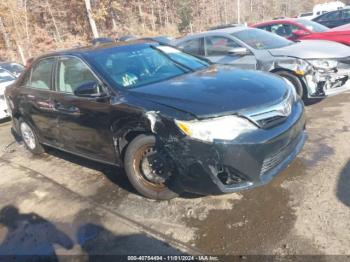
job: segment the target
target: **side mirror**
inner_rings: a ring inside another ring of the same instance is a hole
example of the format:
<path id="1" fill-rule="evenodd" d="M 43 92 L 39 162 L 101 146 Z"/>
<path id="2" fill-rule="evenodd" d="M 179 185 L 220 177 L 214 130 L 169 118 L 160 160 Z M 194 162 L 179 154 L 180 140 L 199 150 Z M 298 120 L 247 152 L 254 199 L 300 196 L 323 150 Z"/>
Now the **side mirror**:
<path id="1" fill-rule="evenodd" d="M 293 36 L 294 35 L 298 37 L 304 36 L 310 34 L 310 33 L 305 30 L 297 30 L 293 32 Z"/>
<path id="2" fill-rule="evenodd" d="M 231 55 L 240 56 L 244 56 L 249 54 L 250 52 L 247 48 L 243 47 L 238 47 L 236 48 L 232 48 L 227 52 Z"/>
<path id="3" fill-rule="evenodd" d="M 95 82 L 91 81 L 92 82 L 87 82 L 77 87 L 74 91 L 74 95 L 78 96 L 79 97 L 101 97 L 102 95 L 100 92 L 99 84 Z"/>

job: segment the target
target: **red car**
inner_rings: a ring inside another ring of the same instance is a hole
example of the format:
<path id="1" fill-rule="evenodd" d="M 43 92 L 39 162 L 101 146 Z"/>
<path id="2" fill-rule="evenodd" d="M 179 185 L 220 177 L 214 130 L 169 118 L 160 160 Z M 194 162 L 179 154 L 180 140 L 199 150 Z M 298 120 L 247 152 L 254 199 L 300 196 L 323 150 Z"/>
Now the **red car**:
<path id="1" fill-rule="evenodd" d="M 268 31 L 289 39 L 293 41 L 304 40 L 309 39 L 334 41 L 350 46 L 350 26 L 346 25 L 330 29 L 318 23 L 309 20 L 297 18 L 295 19 L 290 18 L 290 19 L 275 20 L 256 24 L 251 26 Z"/>

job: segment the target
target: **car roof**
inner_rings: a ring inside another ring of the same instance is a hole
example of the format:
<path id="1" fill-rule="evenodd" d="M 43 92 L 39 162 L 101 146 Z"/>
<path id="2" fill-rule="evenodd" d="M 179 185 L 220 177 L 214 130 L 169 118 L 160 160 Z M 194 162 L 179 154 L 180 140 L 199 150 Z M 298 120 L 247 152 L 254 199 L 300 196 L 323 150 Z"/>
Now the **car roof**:
<path id="1" fill-rule="evenodd" d="M 92 53 L 98 51 L 98 50 L 109 49 L 125 46 L 146 45 L 144 46 L 151 45 L 158 45 L 160 44 L 156 41 L 148 40 L 131 40 L 133 41 L 119 42 L 112 42 L 102 43 L 99 45 L 92 45 L 73 48 L 72 49 L 60 50 L 53 52 L 47 53 L 40 56 L 36 59 L 35 60 L 42 58 L 53 56 L 68 55 L 79 55 L 77 56 L 87 53 Z"/>
<path id="2" fill-rule="evenodd" d="M 301 24 L 303 26 L 299 21 L 305 21 L 312 22 L 314 21 L 310 20 L 301 17 L 297 17 L 295 18 L 291 17 L 289 18 L 279 19 L 275 20 L 271 20 L 259 23 L 252 25 L 252 27 L 267 25 L 271 24 L 275 24 L 282 23 L 286 22 L 294 24 Z"/>
<path id="3" fill-rule="evenodd" d="M 245 30 L 249 30 L 254 29 L 249 27 L 243 26 L 239 26 L 235 27 L 232 27 L 220 29 L 204 31 L 205 32 L 196 33 L 188 35 L 182 38 L 175 42 L 181 42 L 186 39 L 196 38 L 197 37 L 209 35 L 214 35 L 218 33 L 226 34 L 230 34 L 241 31 Z"/>

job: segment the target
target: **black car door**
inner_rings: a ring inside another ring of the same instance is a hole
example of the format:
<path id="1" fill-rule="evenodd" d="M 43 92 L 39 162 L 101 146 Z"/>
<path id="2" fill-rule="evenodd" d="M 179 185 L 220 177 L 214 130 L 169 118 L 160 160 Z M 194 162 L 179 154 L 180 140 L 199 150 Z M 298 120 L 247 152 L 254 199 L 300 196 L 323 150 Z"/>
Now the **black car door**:
<path id="1" fill-rule="evenodd" d="M 30 70 L 26 73 L 19 89 L 20 93 L 18 97 L 19 101 L 19 108 L 22 113 L 22 117 L 33 126 L 42 142 L 51 144 L 55 146 L 60 146 L 57 115 L 53 107 L 51 97 L 53 90 L 53 79 L 52 77 L 54 66 L 56 62 L 56 57 L 50 57 L 41 59 L 34 64 Z"/>
<path id="2" fill-rule="evenodd" d="M 88 84 L 93 82 L 100 86 L 100 82 L 95 75 L 90 69 L 86 63 L 79 58 L 71 56 L 63 56 L 58 59 L 55 77 L 55 92 L 52 98 L 53 99 L 54 107 L 59 116 L 59 131 L 63 141 L 63 145 L 64 149 L 92 158 L 109 162 L 115 162 L 115 154 L 111 129 L 110 116 L 111 105 L 108 98 L 104 99 L 92 97 L 79 97 L 74 94 L 75 89 L 85 84 Z"/>

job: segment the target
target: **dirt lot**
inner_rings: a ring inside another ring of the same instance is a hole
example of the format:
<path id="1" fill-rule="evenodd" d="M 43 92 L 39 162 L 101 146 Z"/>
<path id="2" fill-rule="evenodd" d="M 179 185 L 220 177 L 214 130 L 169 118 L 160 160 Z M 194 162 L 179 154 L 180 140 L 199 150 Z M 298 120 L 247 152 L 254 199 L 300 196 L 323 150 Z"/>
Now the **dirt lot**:
<path id="1" fill-rule="evenodd" d="M 122 170 L 86 160 L 50 148 L 42 157 L 33 157 L 24 149 L 23 145 L 16 143 L 10 134 L 10 122 L 0 123 L 0 244 L 0 251 L 24 253 L 31 249 L 34 253 L 81 254 L 128 254 L 132 253 L 145 254 L 178 254 L 182 253 L 231 254 L 350 254 L 350 94 L 343 94 L 307 107 L 308 123 L 308 140 L 302 152 L 292 165 L 267 186 L 245 192 L 220 196 L 195 197 L 191 196 L 163 202 L 150 201 L 137 195 L 126 180 Z"/>

